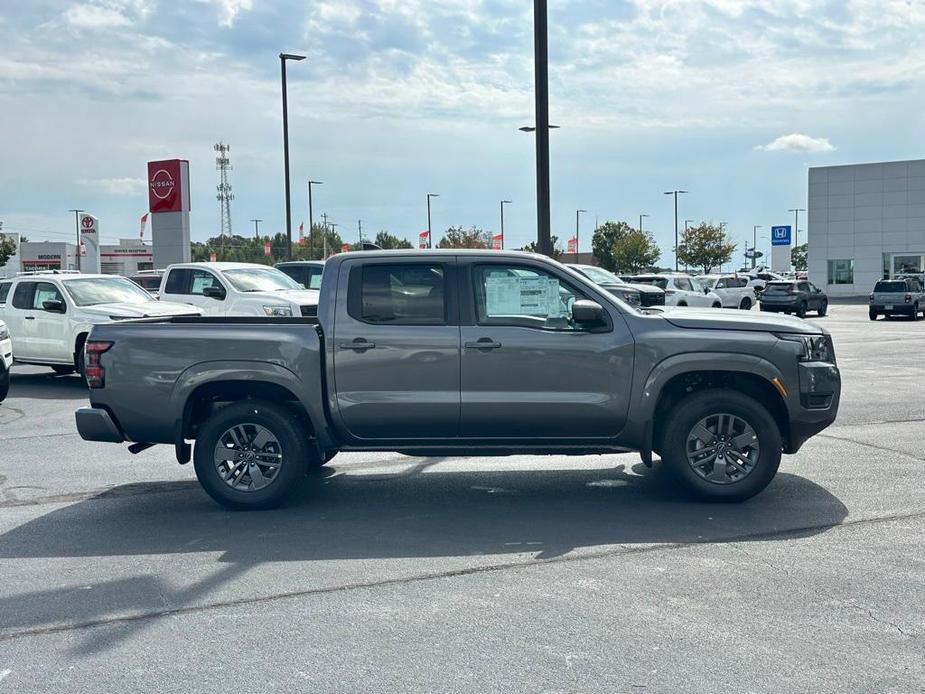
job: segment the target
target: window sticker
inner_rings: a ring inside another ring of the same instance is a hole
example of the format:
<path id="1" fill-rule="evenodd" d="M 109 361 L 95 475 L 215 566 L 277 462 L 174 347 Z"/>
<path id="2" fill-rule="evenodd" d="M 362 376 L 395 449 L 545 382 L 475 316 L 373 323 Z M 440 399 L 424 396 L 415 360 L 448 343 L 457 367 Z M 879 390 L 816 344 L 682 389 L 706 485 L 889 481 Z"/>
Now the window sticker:
<path id="1" fill-rule="evenodd" d="M 566 308 L 559 296 L 559 283 L 556 279 L 545 277 L 526 278 L 512 277 L 490 277 L 486 277 L 486 312 L 488 317 L 526 315 L 531 316 L 560 317 L 566 315 Z"/>

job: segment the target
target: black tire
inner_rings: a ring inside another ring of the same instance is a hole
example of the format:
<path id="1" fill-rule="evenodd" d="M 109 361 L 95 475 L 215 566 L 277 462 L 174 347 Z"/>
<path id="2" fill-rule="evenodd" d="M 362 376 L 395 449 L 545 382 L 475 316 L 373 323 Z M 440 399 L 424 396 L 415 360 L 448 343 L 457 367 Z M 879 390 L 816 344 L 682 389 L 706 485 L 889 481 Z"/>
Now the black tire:
<path id="1" fill-rule="evenodd" d="M 752 302 L 750 298 L 744 297 L 741 302 L 739 308 L 746 311 L 751 310 L 752 306 Z"/>
<path id="2" fill-rule="evenodd" d="M 217 502 L 227 508 L 237 510 L 254 510 L 271 508 L 279 505 L 296 490 L 306 474 L 308 453 L 308 447 L 301 418 L 284 406 L 258 400 L 249 400 L 230 405 L 218 411 L 209 418 L 199 431 L 194 450 L 194 466 L 197 477 L 204 490 Z M 215 464 L 215 450 L 224 434 L 233 427 L 241 425 L 256 425 L 264 428 L 277 439 L 282 462 L 271 481 L 261 489 L 247 491 L 235 489 L 223 480 Z"/>
<path id="3" fill-rule="evenodd" d="M 827 305 L 828 307 L 827 301 L 823 301 L 820 306 L 817 312 L 818 316 L 822 317 L 826 316 L 827 312 Z"/>
<path id="4" fill-rule="evenodd" d="M 872 321 L 876 321 L 879 315 L 876 311 L 872 310 L 869 310 L 869 319 Z"/>
<path id="5" fill-rule="evenodd" d="M 805 318 L 807 311 L 807 305 L 805 302 L 801 302 L 798 307 L 796 313 L 797 317 L 801 318 Z"/>
<path id="6" fill-rule="evenodd" d="M 777 423 L 765 407 L 754 398 L 730 389 L 712 389 L 694 393 L 681 400 L 665 418 L 667 423 L 661 439 L 660 454 L 667 467 L 691 493 L 706 501 L 733 502 L 743 501 L 761 492 L 775 476 L 781 462 L 782 438 Z M 752 428 L 757 438 L 758 453 L 752 468 L 741 480 L 720 484 L 710 481 L 701 476 L 688 461 L 688 438 L 697 424 L 706 418 L 721 414 L 727 414 L 739 418 Z"/>
<path id="7" fill-rule="evenodd" d="M 1 365 L 0 366 L 0 402 L 2 402 L 8 395 L 10 384 L 10 372 Z"/>
<path id="8" fill-rule="evenodd" d="M 716 302 L 712 304 L 712 308 L 715 309 L 721 309 L 722 307 L 721 303 L 717 302 Z"/>
<path id="9" fill-rule="evenodd" d="M 677 304 L 677 307 L 686 307 L 688 306 L 687 303 L 682 301 Z"/>
<path id="10" fill-rule="evenodd" d="M 920 308 L 918 303 L 915 303 L 913 307 L 912 318 L 913 321 L 918 321 L 919 319 Z"/>
<path id="11" fill-rule="evenodd" d="M 51 367 L 54 372 L 58 375 L 67 375 L 72 374 L 76 371 L 74 366 L 56 366 Z"/>

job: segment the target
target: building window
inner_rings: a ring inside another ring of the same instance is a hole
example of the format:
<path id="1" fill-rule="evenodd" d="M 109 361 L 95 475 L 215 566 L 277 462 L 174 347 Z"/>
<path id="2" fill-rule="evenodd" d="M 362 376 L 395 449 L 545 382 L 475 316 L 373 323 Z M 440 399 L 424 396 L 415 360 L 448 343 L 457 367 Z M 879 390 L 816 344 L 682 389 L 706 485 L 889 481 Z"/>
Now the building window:
<path id="1" fill-rule="evenodd" d="M 854 259 L 844 259 L 840 260 L 828 260 L 828 275 L 827 282 L 829 285 L 850 284 L 854 283 Z"/>

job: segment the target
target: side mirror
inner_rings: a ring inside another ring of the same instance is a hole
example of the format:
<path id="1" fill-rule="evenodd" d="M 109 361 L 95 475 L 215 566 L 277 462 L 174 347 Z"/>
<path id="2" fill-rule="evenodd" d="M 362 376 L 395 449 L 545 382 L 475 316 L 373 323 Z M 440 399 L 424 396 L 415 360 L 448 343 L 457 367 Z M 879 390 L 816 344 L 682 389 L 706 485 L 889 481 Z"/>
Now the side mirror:
<path id="1" fill-rule="evenodd" d="M 221 287 L 214 286 L 211 286 L 203 288 L 203 296 L 219 300 L 224 300 L 226 295 L 226 291 Z"/>
<path id="2" fill-rule="evenodd" d="M 603 307 L 599 304 L 593 301 L 587 300 L 579 300 L 574 302 L 571 310 L 572 318 L 575 323 L 586 324 L 605 323 L 605 315 Z"/>
<path id="3" fill-rule="evenodd" d="M 60 300 L 45 300 L 42 305 L 44 310 L 48 312 L 64 314 L 66 311 L 66 306 L 64 302 Z"/>
<path id="4" fill-rule="evenodd" d="M 704 294 L 708 294 L 710 293 L 710 289 L 707 287 L 705 287 L 703 291 Z"/>

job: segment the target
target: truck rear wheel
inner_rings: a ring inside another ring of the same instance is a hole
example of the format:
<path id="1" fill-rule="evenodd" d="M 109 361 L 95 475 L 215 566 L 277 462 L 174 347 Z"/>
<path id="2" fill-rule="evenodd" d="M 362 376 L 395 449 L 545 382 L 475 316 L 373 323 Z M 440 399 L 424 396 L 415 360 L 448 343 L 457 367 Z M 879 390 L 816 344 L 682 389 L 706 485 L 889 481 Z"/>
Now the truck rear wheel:
<path id="1" fill-rule="evenodd" d="M 217 411 L 200 429 L 194 449 L 194 465 L 197 477 L 204 490 L 218 503 L 230 509 L 245 510 L 270 508 L 279 505 L 295 490 L 304 478 L 306 470 L 307 448 L 299 417 L 283 406 L 259 400 L 249 400 L 230 405 Z"/>
<path id="2" fill-rule="evenodd" d="M 763 490 L 775 476 L 781 460 L 782 440 L 778 425 L 766 408 L 753 398 L 729 389 L 714 389 L 695 393 L 681 400 L 666 417 L 668 422 L 662 438 L 661 453 L 663 461 L 688 490 L 704 500 L 733 502 L 748 499 Z"/>

